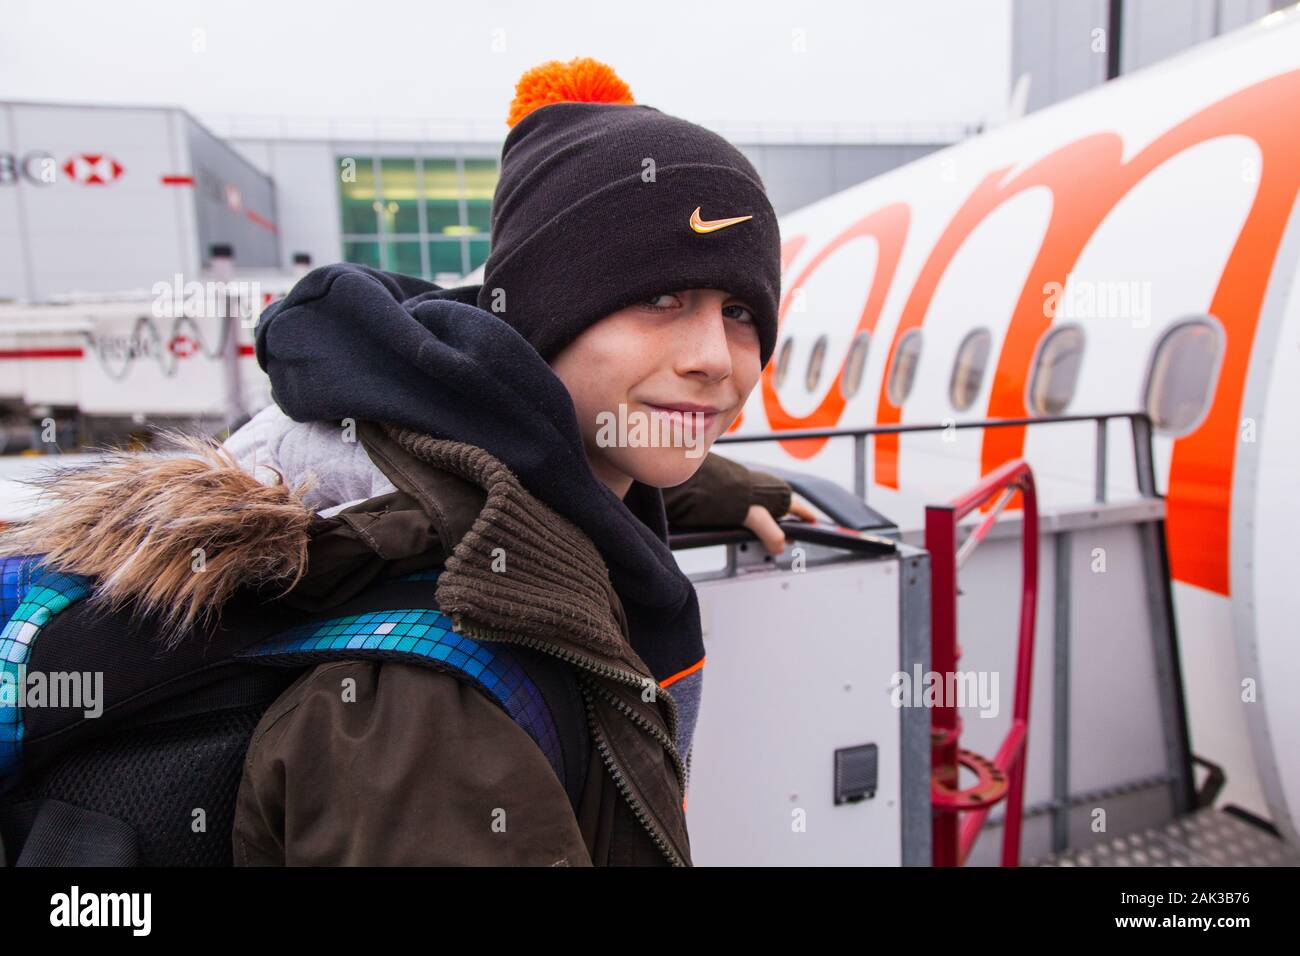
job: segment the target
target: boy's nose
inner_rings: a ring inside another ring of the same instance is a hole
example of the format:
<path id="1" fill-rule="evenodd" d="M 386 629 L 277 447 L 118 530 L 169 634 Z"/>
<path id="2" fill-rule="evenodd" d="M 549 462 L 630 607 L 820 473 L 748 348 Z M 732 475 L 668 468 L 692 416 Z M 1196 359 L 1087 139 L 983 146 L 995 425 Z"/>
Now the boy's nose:
<path id="1" fill-rule="evenodd" d="M 732 357 L 726 326 L 726 318 L 722 313 L 720 304 L 709 302 L 696 305 L 680 325 L 680 347 L 676 350 L 677 372 L 683 375 L 704 375 L 711 380 L 726 378 L 732 372 Z"/>

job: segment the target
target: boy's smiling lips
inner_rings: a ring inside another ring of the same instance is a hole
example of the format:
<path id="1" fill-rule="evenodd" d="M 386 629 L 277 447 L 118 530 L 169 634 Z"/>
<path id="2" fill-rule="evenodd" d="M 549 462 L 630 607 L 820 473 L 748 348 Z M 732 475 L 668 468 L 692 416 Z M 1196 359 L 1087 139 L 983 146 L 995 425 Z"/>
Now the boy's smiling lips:
<path id="1" fill-rule="evenodd" d="M 659 413 L 681 421 L 682 425 L 687 427 L 694 426 L 697 422 L 705 429 L 711 428 L 723 410 L 718 407 L 687 402 L 678 402 L 661 404 L 649 402 L 644 402 L 652 414 Z M 703 417 L 696 418 L 697 414 Z"/>
<path id="2" fill-rule="evenodd" d="M 713 414 L 722 410 L 716 407 L 686 402 L 680 403 L 660 403 L 646 402 L 646 404 L 653 408 L 669 411 L 690 412 L 702 412 L 706 414 Z"/>

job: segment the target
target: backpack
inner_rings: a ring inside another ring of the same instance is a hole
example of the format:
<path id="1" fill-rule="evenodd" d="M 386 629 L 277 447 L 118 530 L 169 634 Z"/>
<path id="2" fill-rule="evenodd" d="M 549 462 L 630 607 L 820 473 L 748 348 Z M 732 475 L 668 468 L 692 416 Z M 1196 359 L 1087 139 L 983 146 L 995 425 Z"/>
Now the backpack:
<path id="1" fill-rule="evenodd" d="M 46 567 L 37 555 L 0 558 L 0 861 L 7 865 L 232 866 L 232 834 L 236 796 L 251 734 L 267 708 L 305 670 L 329 661 L 392 660 L 440 669 L 479 689 L 536 741 L 562 783 L 576 813 L 591 753 L 582 701 L 572 668 L 552 655 L 512 644 L 476 641 L 456 633 L 433 599 L 439 569 L 380 580 L 328 612 L 307 613 L 242 594 L 230 599 L 218 628 L 193 633 L 168 652 L 158 647 L 149 618 L 90 607 L 91 579 Z M 92 687 L 96 674 L 102 674 L 102 689 L 48 706 L 56 681 L 67 699 L 80 687 Z M 34 689 L 43 677 L 44 695 Z"/>

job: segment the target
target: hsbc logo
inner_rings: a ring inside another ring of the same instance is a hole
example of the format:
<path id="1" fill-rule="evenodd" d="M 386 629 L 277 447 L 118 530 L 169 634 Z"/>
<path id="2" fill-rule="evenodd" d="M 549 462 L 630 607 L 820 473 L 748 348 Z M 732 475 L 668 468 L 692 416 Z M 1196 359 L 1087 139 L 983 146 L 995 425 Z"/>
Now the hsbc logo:
<path id="1" fill-rule="evenodd" d="M 103 154 L 89 154 L 83 153 L 70 158 L 65 162 L 63 169 L 67 176 L 75 182 L 85 185 L 107 185 L 117 180 L 124 173 L 123 166 L 111 157 Z"/>
<path id="2" fill-rule="evenodd" d="M 0 187 L 17 185 L 21 181 L 44 187 L 53 185 L 58 181 L 60 172 L 70 181 L 80 185 L 93 186 L 110 185 L 122 177 L 125 171 L 123 166 L 113 157 L 103 153 L 79 153 L 69 156 L 60 167 L 56 158 L 49 152 L 37 150 L 21 155 L 10 152 L 0 152 Z"/>

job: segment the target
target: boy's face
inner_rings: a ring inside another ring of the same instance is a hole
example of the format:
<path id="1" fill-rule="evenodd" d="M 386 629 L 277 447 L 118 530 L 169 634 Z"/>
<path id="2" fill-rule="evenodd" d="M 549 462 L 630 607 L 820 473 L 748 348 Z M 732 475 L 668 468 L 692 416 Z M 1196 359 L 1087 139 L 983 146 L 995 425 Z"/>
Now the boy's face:
<path id="1" fill-rule="evenodd" d="M 694 475 L 714 440 L 728 429 L 738 415 L 760 375 L 760 342 L 754 312 L 744 301 L 719 289 L 690 289 L 662 294 L 614 313 L 588 327 L 551 360 L 551 367 L 567 388 L 574 403 L 588 458 L 597 477 L 622 498 L 634 479 L 659 488 L 676 486 Z"/>

